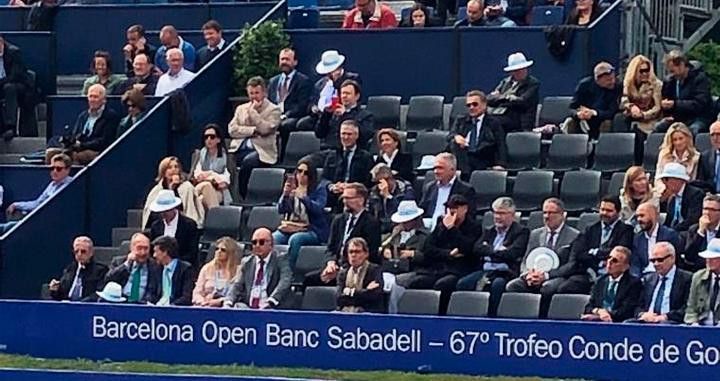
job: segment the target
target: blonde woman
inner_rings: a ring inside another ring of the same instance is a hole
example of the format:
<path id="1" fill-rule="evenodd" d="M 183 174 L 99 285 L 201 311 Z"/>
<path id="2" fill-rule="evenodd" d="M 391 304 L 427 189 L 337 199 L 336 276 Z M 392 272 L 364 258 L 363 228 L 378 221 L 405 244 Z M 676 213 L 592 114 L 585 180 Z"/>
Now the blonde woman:
<path id="1" fill-rule="evenodd" d="M 632 126 L 631 130 L 642 132 L 646 136 L 652 133 L 655 124 L 661 120 L 662 81 L 657 78 L 654 72 L 651 61 L 646 57 L 642 55 L 638 55 L 631 60 L 627 68 L 623 86 L 623 94 L 620 107 L 625 117 L 628 124 Z"/>
<path id="2" fill-rule="evenodd" d="M 196 222 L 198 228 L 202 228 L 205 213 L 204 209 L 196 196 L 194 186 L 187 179 L 182 172 L 182 165 L 180 161 L 177 157 L 171 156 L 161 160 L 158 167 L 158 173 L 155 179 L 156 184 L 151 190 L 146 199 L 145 205 L 143 209 L 142 226 L 149 229 L 151 216 L 149 206 L 161 190 L 166 189 L 172 189 L 182 202 L 182 208 L 184 215 L 190 218 Z"/>
<path id="3" fill-rule="evenodd" d="M 620 217 L 624 222 L 634 226 L 636 223 L 635 212 L 638 206 L 643 203 L 649 201 L 659 207 L 659 200 L 656 194 L 654 193 L 650 183 L 649 176 L 641 166 L 632 166 L 626 171 L 624 179 L 623 186 L 620 191 L 620 196 L 621 206 Z"/>
<path id="4" fill-rule="evenodd" d="M 671 125 L 665 135 L 663 143 L 660 148 L 656 170 L 656 174 L 662 173 L 664 166 L 668 163 L 673 162 L 681 164 L 686 168 L 686 171 L 691 181 L 696 179 L 697 170 L 700 154 L 694 147 L 693 136 L 690 130 L 683 123 L 677 122 Z M 660 195 L 664 190 L 664 185 L 661 181 L 656 179 L 655 184 L 655 192 Z"/>
<path id="5" fill-rule="evenodd" d="M 193 293 L 193 305 L 207 307 L 220 307 L 232 281 L 236 274 L 238 265 L 237 254 L 238 250 L 238 246 L 235 240 L 229 237 L 222 237 L 216 241 L 216 247 L 214 258 L 201 268 Z"/>

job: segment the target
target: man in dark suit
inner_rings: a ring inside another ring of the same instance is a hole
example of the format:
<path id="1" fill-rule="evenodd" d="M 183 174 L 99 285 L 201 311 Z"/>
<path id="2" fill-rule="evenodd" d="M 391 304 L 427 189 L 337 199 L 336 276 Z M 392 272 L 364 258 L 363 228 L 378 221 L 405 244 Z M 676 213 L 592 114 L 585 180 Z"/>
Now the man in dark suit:
<path id="1" fill-rule="evenodd" d="M 604 274 L 606 268 L 605 262 L 612 248 L 617 246 L 632 247 L 634 234 L 632 226 L 626 224 L 619 218 L 620 214 L 621 204 L 618 196 L 603 196 L 599 206 L 600 221 L 587 227 L 578 237 L 572 246 L 571 256 L 577 260 L 577 275 L 573 276 L 577 283 L 572 291 L 565 289 L 566 293 L 588 293 L 593 280 Z M 591 279 L 588 273 L 588 269 L 593 275 Z"/>
<path id="2" fill-rule="evenodd" d="M 315 127 L 315 133 L 316 137 L 322 140 L 322 148 L 335 149 L 340 146 L 339 135 L 340 131 L 340 127 L 344 121 L 349 120 L 355 121 L 359 129 L 359 137 L 357 143 L 360 148 L 364 149 L 368 149 L 370 140 L 374 137 L 375 133 L 374 120 L 373 115 L 368 111 L 362 109 L 359 102 L 361 91 L 360 85 L 357 81 L 351 80 L 347 80 L 341 84 L 340 91 L 340 98 L 338 103 L 328 105 L 323 111 Z"/>
<path id="3" fill-rule="evenodd" d="M 702 152 L 698 165 L 696 180 L 692 184 L 697 186 L 708 192 L 715 193 L 720 192 L 720 121 L 716 121 L 710 125 L 709 131 L 712 148 Z"/>
<path id="4" fill-rule="evenodd" d="M 359 130 L 355 121 L 351 120 L 345 120 L 341 126 L 339 135 L 342 146 L 338 149 L 330 151 L 325 160 L 323 171 L 323 177 L 330 181 L 328 188 L 329 197 L 326 205 L 332 207 L 338 212 L 341 206 L 337 198 L 341 195 L 346 184 L 357 182 L 369 187 L 371 183 L 371 170 L 373 166 L 373 159 L 371 154 L 358 146 L 357 141 L 359 134 Z"/>
<path id="5" fill-rule="evenodd" d="M 349 240 L 347 246 L 348 267 L 341 270 L 337 284 L 337 309 L 344 312 L 368 312 L 383 313 L 385 309 L 383 286 L 383 273 L 380 266 L 368 261 L 369 254 L 367 244 L 363 238 L 356 237 Z"/>
<path id="6" fill-rule="evenodd" d="M 107 266 L 94 261 L 94 250 L 92 240 L 86 236 L 80 236 L 74 239 L 73 244 L 74 261 L 64 269 L 60 280 L 52 279 L 49 283 L 50 296 L 55 300 L 86 301 L 93 301 L 97 300 L 97 296 L 96 292 L 102 290 L 104 277 L 108 270 Z"/>
<path id="7" fill-rule="evenodd" d="M 503 70 L 510 74 L 502 80 L 488 96 L 489 114 L 498 119 L 505 133 L 516 131 L 531 131 L 535 127 L 535 120 L 539 96 L 540 81 L 529 74 L 529 67 L 533 64 L 532 60 L 528 61 L 522 52 L 512 53 L 508 58 L 508 65 Z"/>
<path id="8" fill-rule="evenodd" d="M 663 171 L 656 176 L 660 178 L 665 186 L 665 190 L 660 197 L 661 212 L 667 213 L 664 225 L 672 228 L 677 231 L 686 231 L 690 226 L 698 221 L 702 213 L 702 202 L 704 195 L 703 191 L 700 189 L 688 184 L 689 178 L 685 168 L 682 164 L 676 163 L 668 163 L 663 167 Z"/>
<path id="9" fill-rule="evenodd" d="M 106 105 L 106 92 L 104 87 L 98 83 L 89 87 L 87 96 L 88 109 L 80 113 L 70 135 L 63 137 L 62 142 L 63 148 L 50 147 L 46 151 L 46 158 L 48 163 L 53 156 L 59 153 L 68 153 L 76 164 L 88 165 L 99 153 L 110 145 L 116 136 L 116 131 L 119 121 L 119 117 L 116 112 Z"/>
<path id="10" fill-rule="evenodd" d="M 150 58 L 144 53 L 140 53 L 135 56 L 132 64 L 133 66 L 133 75 L 129 77 L 126 81 L 116 87 L 113 93 L 116 95 L 121 95 L 133 88 L 140 90 L 145 96 L 154 96 L 158 80 L 159 77 L 153 72 Z"/>
<path id="11" fill-rule="evenodd" d="M 612 322 L 621 322 L 631 318 L 639 305 L 643 289 L 640 279 L 631 275 L 628 270 L 630 265 L 629 260 L 631 253 L 628 248 L 618 246 L 612 250 L 606 263 L 606 274 L 599 278 L 592 289 L 590 299 L 585 308 L 585 312 L 581 320 Z"/>
<path id="12" fill-rule="evenodd" d="M 196 277 L 196 273 L 193 269 L 191 264 L 185 261 L 178 259 L 177 254 L 178 245 L 175 238 L 167 236 L 160 236 L 152 241 L 153 248 L 154 252 L 153 256 L 159 265 L 162 266 L 162 274 L 158 279 L 156 284 L 157 294 L 157 300 L 156 305 L 161 306 L 173 305 L 180 306 L 192 305 L 192 292 L 194 288 Z"/>
<path id="13" fill-rule="evenodd" d="M 468 116 L 458 119 L 452 131 L 448 135 L 450 151 L 454 153 L 458 160 L 458 164 L 464 179 L 468 180 L 473 170 L 483 170 L 488 169 L 503 170 L 503 166 L 506 165 L 507 155 L 505 143 L 505 136 L 501 126 L 485 113 L 487 105 L 485 94 L 478 90 L 472 90 L 466 94 L 466 105 L 468 109 Z"/>
<path id="14" fill-rule="evenodd" d="M 287 305 L 292 274 L 286 256 L 278 254 L 274 249 L 272 233 L 268 228 L 257 228 L 253 233 L 251 238 L 252 248 L 252 255 L 244 257 L 240 265 L 240 272 L 229 289 L 228 294 L 223 302 L 224 307 L 259 309 L 273 309 Z"/>
<path id="15" fill-rule="evenodd" d="M 15 128 L 17 124 L 17 111 L 20 107 L 24 113 L 32 104 L 32 100 L 30 96 L 34 90 L 32 82 L 28 74 L 27 69 L 23 61 L 20 49 L 16 46 L 9 43 L 0 34 L 0 99 L 5 101 L 5 109 L 0 111 L 4 119 L 0 122 L 0 132 L 4 140 L 11 140 L 15 135 Z M 27 136 L 37 136 L 31 131 L 24 131 L 24 127 L 20 135 Z"/>
<path id="16" fill-rule="evenodd" d="M 635 313 L 635 318 L 629 322 L 651 323 L 682 324 L 684 317 L 692 279 L 692 273 L 677 268 L 675 264 L 676 256 L 675 248 L 667 242 L 658 242 L 655 246 L 650 261 L 655 265 L 655 272 L 644 276 L 643 283 L 642 301 Z"/>
<path id="17" fill-rule="evenodd" d="M 675 230 L 659 224 L 659 212 L 652 202 L 646 202 L 639 205 L 636 211 L 637 223 L 641 230 L 634 236 L 632 254 L 630 261 L 631 265 L 629 272 L 634 276 L 639 277 L 646 273 L 654 272 L 654 268 L 652 264 L 649 260 L 654 246 L 657 242 L 665 241 L 669 242 L 675 247 L 676 251 L 681 247 L 679 235 Z"/>
<path id="18" fill-rule="evenodd" d="M 150 252 L 150 239 L 142 233 L 135 233 L 131 238 L 130 249 L 130 253 L 125 256 L 120 256 L 113 258 L 108 272 L 105 277 L 105 283 L 112 282 L 118 283 L 122 288 L 122 295 L 125 296 L 129 303 L 155 303 L 158 298 L 157 288 L 162 272 L 162 268 L 153 260 L 149 260 Z"/>
<path id="19" fill-rule="evenodd" d="M 164 236 L 174 237 L 177 241 L 177 253 L 176 257 L 191 264 L 196 270 L 199 266 L 198 261 L 198 243 L 199 237 L 197 225 L 193 220 L 183 215 L 178 209 L 181 204 L 181 199 L 175 195 L 172 190 L 161 190 L 156 198 L 149 207 L 152 212 L 160 213 L 161 218 L 156 219 L 150 226 L 150 239 L 154 241 L 157 237 Z"/>
<path id="20" fill-rule="evenodd" d="M 271 78 L 268 85 L 268 99 L 273 103 L 280 106 L 282 111 L 281 119 L 279 130 L 281 141 L 281 154 L 284 156 L 285 149 L 290 133 L 298 130 L 298 120 L 308 114 L 308 106 L 312 91 L 312 85 L 308 77 L 295 69 L 298 63 L 295 50 L 291 48 L 285 48 L 280 51 L 278 61 L 278 65 L 281 73 Z M 311 131 L 313 126 L 309 126 Z"/>
<path id="21" fill-rule="evenodd" d="M 494 317 L 501 297 L 509 280 L 519 275 L 520 261 L 526 250 L 530 231 L 515 221 L 515 203 L 510 197 L 500 197 L 492 203 L 494 227 L 484 231 L 481 237 L 474 243 L 473 254 L 480 265 L 477 270 L 459 280 L 457 286 L 457 290 L 483 290 L 489 287 L 490 292 L 489 311 L 489 316 Z M 482 284 L 477 283 L 482 279 Z"/>
<path id="22" fill-rule="evenodd" d="M 126 34 L 127 43 L 123 48 L 123 53 L 125 60 L 125 71 L 128 77 L 132 77 L 134 70 L 134 65 L 135 59 L 139 54 L 143 54 L 149 57 L 149 63 L 153 62 L 157 51 L 157 47 L 147 42 L 147 41 L 144 35 L 145 31 L 143 26 L 139 24 L 134 24 L 127 29 Z M 148 94 L 154 94 L 154 90 L 153 93 Z"/>
<path id="23" fill-rule="evenodd" d="M 199 49 L 196 53 L 196 59 L 195 72 L 197 72 L 219 54 L 226 46 L 226 42 L 223 38 L 222 33 L 222 26 L 215 20 L 210 20 L 203 24 L 202 29 L 204 39 L 207 45 Z"/>
<path id="24" fill-rule="evenodd" d="M 587 133 L 591 139 L 597 139 L 600 132 L 610 131 L 613 119 L 619 108 L 619 104 L 622 93 L 622 85 L 618 83 L 613 66 L 606 62 L 600 62 L 594 68 L 594 75 L 581 79 L 576 88 L 570 107 L 573 111 L 572 116 L 565 121 L 565 125 L 570 133 Z"/>
<path id="25" fill-rule="evenodd" d="M 445 204 L 452 195 L 459 194 L 464 196 L 470 204 L 470 212 L 472 217 L 475 210 L 475 192 L 473 187 L 469 184 L 461 180 L 456 176 L 457 168 L 457 161 L 455 156 L 451 153 L 443 152 L 436 156 L 433 170 L 436 180 L 425 184 L 419 206 L 423 209 L 425 218 L 432 218 L 432 227 L 445 212 Z"/>
<path id="26" fill-rule="evenodd" d="M 718 236 L 718 231 L 720 228 L 720 196 L 716 194 L 707 194 L 703 201 L 702 215 L 696 224 L 694 224 L 685 232 L 681 233 L 682 246 L 684 257 L 678 261 L 678 266 L 689 271 L 694 272 L 705 268 L 705 260 L 699 256 L 699 253 L 706 250 L 709 242 Z"/>
<path id="27" fill-rule="evenodd" d="M 380 264 L 381 260 L 378 250 L 380 243 L 380 223 L 373 215 L 364 208 L 368 197 L 367 187 L 359 183 L 350 183 L 345 185 L 343 189 L 342 198 L 345 208 L 344 212 L 335 216 L 331 224 L 328 244 L 325 259 L 325 267 L 321 270 L 308 273 L 304 282 L 305 286 L 334 285 L 340 269 L 347 267 L 346 243 L 350 238 L 359 237 L 364 239 L 368 243 L 370 262 Z"/>

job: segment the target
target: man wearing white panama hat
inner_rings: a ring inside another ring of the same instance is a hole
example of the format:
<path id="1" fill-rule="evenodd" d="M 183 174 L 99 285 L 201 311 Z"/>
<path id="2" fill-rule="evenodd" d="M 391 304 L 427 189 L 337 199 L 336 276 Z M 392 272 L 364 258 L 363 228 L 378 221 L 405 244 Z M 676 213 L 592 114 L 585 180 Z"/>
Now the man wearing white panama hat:
<path id="1" fill-rule="evenodd" d="M 508 55 L 508 64 L 503 70 L 510 75 L 502 79 L 495 89 L 488 95 L 487 102 L 489 107 L 488 114 L 494 116 L 502 126 L 505 132 L 520 131 L 531 131 L 535 126 L 535 116 L 539 99 L 540 81 L 529 74 L 529 69 L 535 61 L 528 60 L 521 51 Z"/>
<path id="2" fill-rule="evenodd" d="M 150 210 L 161 214 L 161 218 L 155 220 L 150 227 L 150 240 L 152 241 L 161 236 L 166 236 L 173 237 L 177 240 L 178 250 L 178 258 L 188 262 L 197 268 L 198 264 L 198 244 L 199 236 L 196 222 L 179 212 L 179 208 L 181 204 L 181 199 L 171 190 L 161 190 L 150 206 Z"/>
<path id="3" fill-rule="evenodd" d="M 678 163 L 668 163 L 663 167 L 663 171 L 656 176 L 665 184 L 665 189 L 660 197 L 661 212 L 668 213 L 664 225 L 678 231 L 687 231 L 689 227 L 698 221 L 702 214 L 702 205 L 704 194 L 702 190 L 687 183 L 690 179 L 684 166 Z"/>
<path id="4" fill-rule="evenodd" d="M 706 250 L 698 254 L 706 260 L 706 268 L 699 271 L 694 274 L 692 280 L 684 320 L 685 324 L 700 325 L 717 325 L 720 319 L 720 311 L 718 301 L 718 294 L 720 294 L 720 239 L 716 238 L 710 241 Z"/>

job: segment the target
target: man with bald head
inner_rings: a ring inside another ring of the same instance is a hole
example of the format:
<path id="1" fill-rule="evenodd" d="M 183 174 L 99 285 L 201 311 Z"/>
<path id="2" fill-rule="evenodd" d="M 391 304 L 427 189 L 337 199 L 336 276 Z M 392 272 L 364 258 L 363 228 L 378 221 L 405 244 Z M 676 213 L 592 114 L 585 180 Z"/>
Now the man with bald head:
<path id="1" fill-rule="evenodd" d="M 155 66 L 156 67 L 163 72 L 167 72 L 169 66 L 166 60 L 166 53 L 171 49 L 176 48 L 181 50 L 184 57 L 184 61 L 183 65 L 186 70 L 190 71 L 194 70 L 196 59 L 196 51 L 192 44 L 186 41 L 184 41 L 173 25 L 166 25 L 161 30 L 159 36 L 162 46 L 157 51 L 154 58 Z"/>
<path id="2" fill-rule="evenodd" d="M 63 271 L 63 273 L 59 280 L 53 278 L 49 283 L 50 296 L 55 300 L 86 301 L 92 301 L 97 300 L 96 291 L 102 291 L 103 280 L 108 270 L 107 266 L 94 261 L 94 249 L 93 242 L 88 236 L 79 236 L 74 239 L 72 248 L 73 250 L 74 260 Z"/>
<path id="3" fill-rule="evenodd" d="M 251 241 L 252 247 L 252 255 L 244 257 L 241 262 L 239 276 L 235 278 L 223 303 L 223 307 L 230 308 L 270 309 L 281 308 L 286 304 L 290 292 L 291 272 L 285 255 L 280 255 L 274 250 L 273 239 L 271 230 L 265 227 L 260 227 L 253 232 Z"/>
<path id="4" fill-rule="evenodd" d="M 168 50 L 166 54 L 167 58 L 168 69 L 158 80 L 154 96 L 164 96 L 177 89 L 181 88 L 194 78 L 195 74 L 184 67 L 184 63 L 186 60 L 183 51 L 177 48 L 173 48 Z"/>
<path id="5" fill-rule="evenodd" d="M 132 88 L 140 91 L 145 95 L 150 96 L 154 95 L 158 80 L 158 75 L 153 70 L 153 66 L 150 57 L 144 53 L 138 53 L 134 58 L 132 64 L 132 76 L 129 76 L 125 82 L 115 88 L 113 94 L 116 95 L 121 95 Z"/>
<path id="6" fill-rule="evenodd" d="M 87 165 L 102 151 L 110 145 L 116 136 L 116 130 L 119 123 L 119 115 L 106 104 L 106 90 L 102 84 L 94 84 L 88 90 L 87 97 L 88 109 L 81 112 L 76 121 L 70 135 L 62 137 L 59 143 L 60 147 L 54 147 L 46 149 L 46 159 L 48 163 L 56 154 L 65 153 L 72 157 L 74 164 Z"/>
<path id="7" fill-rule="evenodd" d="M 674 230 L 659 223 L 659 211 L 655 205 L 651 202 L 646 202 L 639 205 L 636 211 L 637 224 L 640 230 L 634 237 L 632 254 L 630 264 L 630 273 L 634 276 L 639 277 L 647 273 L 651 273 L 655 271 L 654 265 L 649 259 L 652 255 L 654 246 L 657 242 L 666 241 L 671 243 L 677 251 L 680 246 L 679 234 Z"/>
<path id="8" fill-rule="evenodd" d="M 149 260 L 150 256 L 150 239 L 142 233 L 136 233 L 131 237 L 130 246 L 130 252 L 126 255 L 114 257 L 110 265 L 110 269 L 105 278 L 105 283 L 114 282 L 119 284 L 124 288 L 122 293 L 126 298 L 129 303 L 139 303 L 154 302 L 157 298 L 157 285 L 161 275 L 162 269 L 154 260 Z"/>

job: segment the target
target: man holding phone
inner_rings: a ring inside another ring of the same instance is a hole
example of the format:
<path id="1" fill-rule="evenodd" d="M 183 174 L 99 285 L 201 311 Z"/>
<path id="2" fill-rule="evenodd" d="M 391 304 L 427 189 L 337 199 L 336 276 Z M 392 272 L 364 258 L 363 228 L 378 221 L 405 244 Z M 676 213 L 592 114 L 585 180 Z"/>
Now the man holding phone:
<path id="1" fill-rule="evenodd" d="M 323 140 L 324 146 L 331 149 L 340 147 L 339 141 L 340 125 L 346 120 L 356 120 L 359 130 L 358 146 L 362 149 L 368 149 L 370 140 L 372 139 L 375 133 L 373 115 L 366 110 L 362 110 L 359 103 L 361 92 L 360 84 L 356 81 L 352 80 L 347 80 L 341 85 L 339 98 L 333 96 L 330 103 L 324 110 L 315 128 L 315 134 L 318 138 Z"/>
<path id="2" fill-rule="evenodd" d="M 144 54 L 148 57 L 152 57 L 154 58 L 158 48 L 148 42 L 144 36 L 144 27 L 138 23 L 129 27 L 126 32 L 127 43 L 123 48 L 123 53 L 125 60 L 125 72 L 128 77 L 132 77 L 134 73 L 133 65 L 135 58 L 138 54 Z"/>

